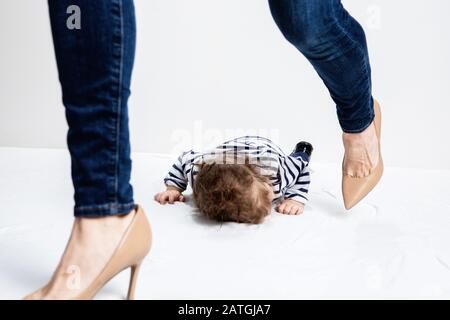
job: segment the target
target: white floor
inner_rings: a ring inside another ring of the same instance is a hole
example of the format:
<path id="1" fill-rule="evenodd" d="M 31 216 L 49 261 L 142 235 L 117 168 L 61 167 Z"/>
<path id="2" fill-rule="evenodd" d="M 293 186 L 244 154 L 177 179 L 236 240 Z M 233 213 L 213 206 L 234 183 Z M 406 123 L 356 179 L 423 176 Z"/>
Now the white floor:
<path id="1" fill-rule="evenodd" d="M 171 163 L 169 157 L 147 154 L 134 154 L 133 181 L 136 199 L 146 210 L 154 229 L 154 246 L 142 269 L 137 290 L 137 299 L 252 299 L 347 298 L 450 298 L 450 171 L 441 171 L 387 168 L 382 183 L 361 205 L 349 212 L 343 210 L 340 192 L 340 179 L 338 166 L 312 163 L 313 183 L 310 203 L 303 216 L 285 216 L 275 213 L 259 226 L 240 225 L 231 223 L 221 225 L 203 220 L 195 211 L 191 202 L 162 207 L 152 200 L 153 194 L 162 188 L 161 180 Z M 72 223 L 72 192 L 69 157 L 65 150 L 0 148 L 0 299 L 16 299 L 47 282 L 64 248 Z M 103 299 L 122 299 L 126 292 L 129 272 L 125 272 L 106 286 L 97 297 Z"/>

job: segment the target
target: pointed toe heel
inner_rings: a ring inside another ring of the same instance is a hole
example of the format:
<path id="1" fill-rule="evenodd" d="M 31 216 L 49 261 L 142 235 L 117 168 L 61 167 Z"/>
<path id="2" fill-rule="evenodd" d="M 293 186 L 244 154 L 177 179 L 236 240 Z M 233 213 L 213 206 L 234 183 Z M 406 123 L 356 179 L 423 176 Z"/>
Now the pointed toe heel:
<path id="1" fill-rule="evenodd" d="M 84 289 L 75 296 L 70 298 L 70 300 L 90 300 L 100 291 L 105 284 L 125 269 L 131 268 L 131 272 L 127 298 L 131 300 L 135 298 L 135 292 L 139 270 L 142 262 L 149 252 L 152 244 L 152 233 L 150 225 L 142 208 L 138 205 L 136 205 L 133 215 L 131 222 L 124 233 L 118 245 L 109 260 L 105 265 L 102 270 L 92 282 Z M 47 290 L 48 285 L 25 297 L 24 300 L 29 300 L 42 299 L 38 293 Z"/>
<path id="2" fill-rule="evenodd" d="M 384 167 L 381 151 L 381 111 L 379 103 L 374 98 L 374 109 L 375 115 L 374 124 L 378 140 L 379 158 L 377 165 L 373 168 L 368 176 L 364 177 L 354 177 L 346 175 L 343 170 L 342 185 L 342 191 L 345 209 L 349 210 L 361 201 L 378 183 L 383 175 Z"/>
<path id="3" fill-rule="evenodd" d="M 150 250 L 152 241 L 152 234 L 150 225 L 143 210 L 140 206 L 136 206 L 136 212 L 119 245 L 106 265 L 103 270 L 93 282 L 80 294 L 73 300 L 83 300 L 92 299 L 106 283 L 122 271 L 131 267 L 131 273 L 130 284 L 128 290 L 128 299 L 134 299 L 138 273 L 142 262 Z"/>

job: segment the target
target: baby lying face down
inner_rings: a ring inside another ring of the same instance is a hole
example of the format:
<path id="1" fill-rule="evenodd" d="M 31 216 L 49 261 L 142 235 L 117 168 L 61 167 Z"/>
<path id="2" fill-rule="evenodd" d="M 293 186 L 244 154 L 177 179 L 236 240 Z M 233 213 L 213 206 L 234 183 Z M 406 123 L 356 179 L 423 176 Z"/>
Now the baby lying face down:
<path id="1" fill-rule="evenodd" d="M 284 214 L 297 215 L 303 213 L 304 206 L 308 199 L 307 196 L 310 182 L 309 161 L 313 149 L 310 143 L 304 142 L 298 143 L 293 153 L 288 156 L 269 139 L 257 136 L 245 136 L 228 141 L 208 152 L 202 153 L 191 150 L 182 154 L 164 179 L 166 190 L 155 195 L 155 200 L 162 204 L 185 200 L 182 192 L 190 185 L 193 190 L 194 201 L 200 212 L 209 218 L 219 221 L 232 221 L 246 223 L 261 223 L 267 215 L 271 213 L 272 204 L 276 202 L 276 210 Z"/>

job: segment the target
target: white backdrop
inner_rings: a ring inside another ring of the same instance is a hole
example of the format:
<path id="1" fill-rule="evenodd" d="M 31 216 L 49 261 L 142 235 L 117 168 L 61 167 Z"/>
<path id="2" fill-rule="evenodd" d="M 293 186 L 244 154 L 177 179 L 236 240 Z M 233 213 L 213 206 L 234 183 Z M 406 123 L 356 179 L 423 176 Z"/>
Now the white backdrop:
<path id="1" fill-rule="evenodd" d="M 266 0 L 136 0 L 138 31 L 137 51 L 130 104 L 130 117 L 133 151 L 167 153 L 194 146 L 206 148 L 227 137 L 240 135 L 245 131 L 270 136 L 288 151 L 300 139 L 311 141 L 315 146 L 314 162 L 340 162 L 342 153 L 341 138 L 333 104 L 320 80 L 306 60 L 284 39 L 272 20 Z M 450 168 L 449 138 L 450 134 L 448 93 L 450 89 L 450 2 L 446 0 L 345 0 L 346 7 L 365 27 L 368 39 L 373 71 L 374 94 L 382 103 L 384 114 L 384 149 L 387 166 Z M 1 0 L 0 5 L 0 146 L 65 148 L 66 126 L 58 82 L 48 19 L 47 4 L 45 0 Z"/>

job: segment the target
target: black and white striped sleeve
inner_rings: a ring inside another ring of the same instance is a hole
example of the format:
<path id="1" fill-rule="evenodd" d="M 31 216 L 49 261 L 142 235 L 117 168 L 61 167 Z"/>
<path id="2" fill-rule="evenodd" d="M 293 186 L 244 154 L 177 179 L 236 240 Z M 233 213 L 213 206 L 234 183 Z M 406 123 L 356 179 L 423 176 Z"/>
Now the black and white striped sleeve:
<path id="1" fill-rule="evenodd" d="M 286 190 L 285 195 L 285 199 L 291 199 L 300 202 L 304 204 L 308 201 L 308 194 L 310 182 L 310 173 L 309 166 L 305 166 L 304 168 L 298 177 L 297 181 L 290 188 Z"/>
<path id="2" fill-rule="evenodd" d="M 169 171 L 164 180 L 165 185 L 175 187 L 183 191 L 187 189 L 188 183 L 188 178 L 187 174 L 191 169 L 189 165 L 191 161 L 191 156 L 193 153 L 192 151 L 188 151 L 179 156 L 176 162 L 172 166 Z"/>

